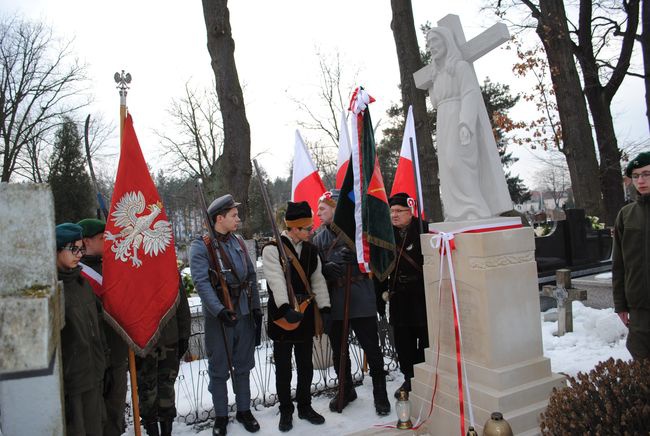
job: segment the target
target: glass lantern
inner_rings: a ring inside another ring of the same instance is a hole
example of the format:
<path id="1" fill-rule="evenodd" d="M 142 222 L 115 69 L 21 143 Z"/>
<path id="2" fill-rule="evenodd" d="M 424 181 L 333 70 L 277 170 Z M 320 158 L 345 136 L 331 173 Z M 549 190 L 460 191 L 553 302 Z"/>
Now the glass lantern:
<path id="1" fill-rule="evenodd" d="M 410 404 L 408 391 L 404 390 L 400 390 L 398 399 L 395 407 L 398 419 L 396 427 L 399 429 L 412 429 L 412 423 L 410 418 L 411 414 Z"/>

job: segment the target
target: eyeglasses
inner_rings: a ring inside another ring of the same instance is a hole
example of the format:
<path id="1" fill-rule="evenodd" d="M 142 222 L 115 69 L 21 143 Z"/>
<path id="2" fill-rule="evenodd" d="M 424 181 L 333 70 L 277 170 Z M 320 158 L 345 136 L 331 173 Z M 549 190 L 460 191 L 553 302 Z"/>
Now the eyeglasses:
<path id="1" fill-rule="evenodd" d="M 62 247 L 62 250 L 68 250 L 72 253 L 71 254 L 75 256 L 80 254 L 82 256 L 86 254 L 86 250 L 85 246 L 81 246 L 71 245 L 73 246 L 68 246 Z"/>
<path id="2" fill-rule="evenodd" d="M 632 179 L 635 180 L 642 178 L 646 179 L 650 178 L 650 171 L 645 171 L 641 173 L 633 173 L 631 176 Z"/>
<path id="3" fill-rule="evenodd" d="M 392 214 L 397 214 L 401 213 L 410 212 L 410 209 L 391 209 L 390 212 Z"/>

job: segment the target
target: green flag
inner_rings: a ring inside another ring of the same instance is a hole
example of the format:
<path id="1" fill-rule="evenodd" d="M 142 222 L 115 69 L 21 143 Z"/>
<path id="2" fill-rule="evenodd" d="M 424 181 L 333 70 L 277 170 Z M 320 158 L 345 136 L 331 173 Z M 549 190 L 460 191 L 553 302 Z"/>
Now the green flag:
<path id="1" fill-rule="evenodd" d="M 376 154 L 374 135 L 368 104 L 374 101 L 360 86 L 353 94 L 350 110 L 356 115 L 351 117 L 352 147 L 352 156 L 341 189 L 332 227 L 347 244 L 356 251 L 359 268 L 364 273 L 370 272 L 382 282 L 393 269 L 395 261 L 395 245 L 388 201 Z"/>

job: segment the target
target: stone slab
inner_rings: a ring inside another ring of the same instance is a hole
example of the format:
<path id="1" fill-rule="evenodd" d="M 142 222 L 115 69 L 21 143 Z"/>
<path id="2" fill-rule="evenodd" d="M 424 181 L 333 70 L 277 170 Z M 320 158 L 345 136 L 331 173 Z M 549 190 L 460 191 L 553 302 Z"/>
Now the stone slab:
<path id="1" fill-rule="evenodd" d="M 575 288 L 585 289 L 587 292 L 587 300 L 583 301 L 583 305 L 597 309 L 614 308 L 613 297 L 613 291 L 611 278 L 605 279 L 596 278 L 601 274 L 586 276 L 572 279 L 572 286 Z"/>
<path id="2" fill-rule="evenodd" d="M 3 244 L 3 248 L 0 252 L 0 295 L 10 295 L 28 288 L 51 285 L 57 281 L 55 258 L 56 244 L 54 224 L 54 214 L 53 197 L 47 184 L 16 184 L 0 183 L 0 210 L 2 214 L 0 221 L 0 240 Z"/>

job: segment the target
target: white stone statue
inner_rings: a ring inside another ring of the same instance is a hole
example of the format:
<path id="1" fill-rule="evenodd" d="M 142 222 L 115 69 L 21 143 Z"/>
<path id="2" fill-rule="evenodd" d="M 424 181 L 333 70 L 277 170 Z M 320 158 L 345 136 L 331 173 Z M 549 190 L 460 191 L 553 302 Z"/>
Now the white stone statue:
<path id="1" fill-rule="evenodd" d="M 512 203 L 490 123 L 477 79 L 472 66 L 463 56 L 451 30 L 446 27 L 434 27 L 427 34 L 427 49 L 431 52 L 432 62 L 426 69 L 427 76 L 424 80 L 416 75 L 416 85 L 428 88 L 433 107 L 437 109 L 437 127 L 436 136 L 441 194 L 444 210 L 445 221 L 460 221 L 493 217 L 512 209 Z"/>

